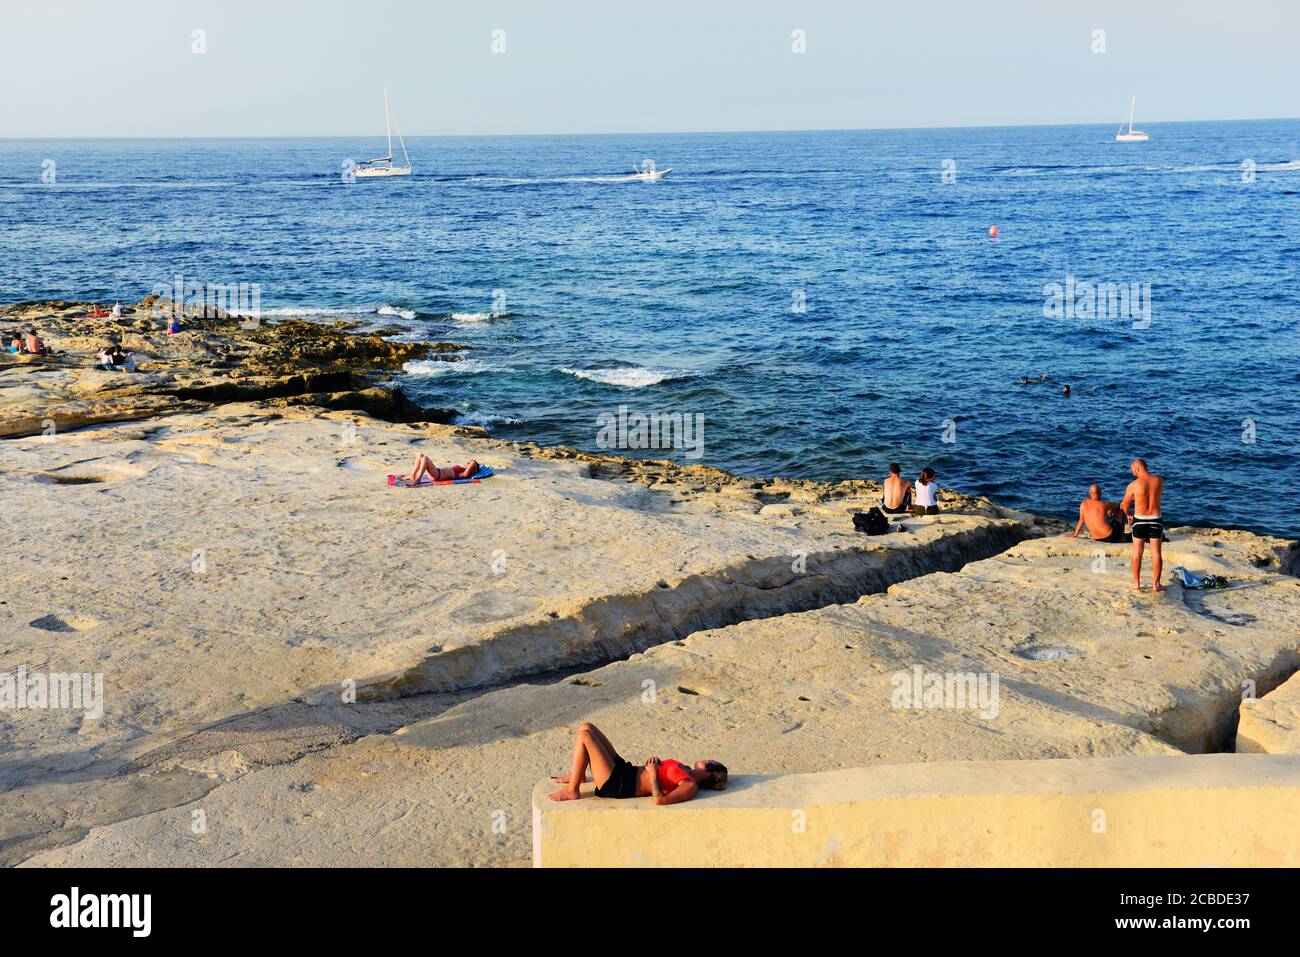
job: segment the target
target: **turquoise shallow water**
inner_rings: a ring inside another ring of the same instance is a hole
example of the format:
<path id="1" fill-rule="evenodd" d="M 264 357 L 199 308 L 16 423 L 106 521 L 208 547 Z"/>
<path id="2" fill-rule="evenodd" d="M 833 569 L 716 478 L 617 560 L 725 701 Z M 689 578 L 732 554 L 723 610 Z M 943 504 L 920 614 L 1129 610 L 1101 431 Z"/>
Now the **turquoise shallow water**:
<path id="1" fill-rule="evenodd" d="M 1168 480 L 1166 512 L 1171 521 L 1229 525 L 1300 536 L 1300 392 L 1300 269 L 1300 121 L 1152 125 L 1148 144 L 1115 144 L 1110 126 L 718 135 L 420 138 L 407 141 L 417 173 L 409 178 L 343 185 L 339 163 L 375 155 L 374 140 L 0 141 L 0 300 L 51 298 L 137 299 L 179 274 L 204 283 L 258 283 L 264 311 L 344 314 L 473 347 L 462 364 L 417 364 L 406 387 L 427 404 L 452 405 L 501 436 L 596 447 L 598 415 L 619 410 L 704 416 L 702 462 L 749 474 L 835 479 L 882 476 L 886 462 L 936 466 L 941 483 L 1047 514 L 1070 514 L 1092 480 L 1118 498 L 1131 456 L 1144 455 Z M 1043 315 L 1048 291 L 1072 275 L 1077 282 L 1149 284 L 1151 313 L 1104 317 Z M 613 181 L 646 157 L 675 171 L 658 184 Z M 41 184 L 42 161 L 55 160 L 56 183 Z M 685 460 L 685 450 L 635 452 Z M 1046 384 L 1015 384 L 1045 374 Z"/>

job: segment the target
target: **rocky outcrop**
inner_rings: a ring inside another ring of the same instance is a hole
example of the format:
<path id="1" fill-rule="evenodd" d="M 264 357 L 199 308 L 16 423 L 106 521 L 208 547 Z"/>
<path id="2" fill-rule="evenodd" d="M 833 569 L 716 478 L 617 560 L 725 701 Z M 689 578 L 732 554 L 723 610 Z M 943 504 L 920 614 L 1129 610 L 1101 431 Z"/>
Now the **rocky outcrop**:
<path id="1" fill-rule="evenodd" d="M 210 309 L 208 316 L 173 309 L 170 303 L 151 297 L 125 309 L 122 318 L 88 318 L 89 303 L 27 302 L 0 308 L 0 340 L 6 342 L 23 329 L 35 327 L 56 355 L 32 356 L 0 352 L 0 438 L 63 431 L 96 423 L 130 420 L 187 411 L 222 403 L 283 400 L 294 405 L 355 410 L 395 422 L 451 422 L 456 414 L 453 409 L 420 407 L 390 382 L 407 361 L 443 354 L 452 362 L 462 347 L 452 343 L 390 341 L 377 332 L 357 333 L 353 323 L 253 322 Z M 141 367 L 138 373 L 102 372 L 93 368 L 98 351 L 111 342 L 136 355 Z M 183 332 L 168 336 L 163 318 L 175 311 L 183 316 Z"/>
<path id="2" fill-rule="evenodd" d="M 1242 701 L 1236 736 L 1236 752 L 1244 753 L 1300 754 L 1300 677 L 1292 676 L 1278 687 L 1259 698 L 1248 698 Z"/>

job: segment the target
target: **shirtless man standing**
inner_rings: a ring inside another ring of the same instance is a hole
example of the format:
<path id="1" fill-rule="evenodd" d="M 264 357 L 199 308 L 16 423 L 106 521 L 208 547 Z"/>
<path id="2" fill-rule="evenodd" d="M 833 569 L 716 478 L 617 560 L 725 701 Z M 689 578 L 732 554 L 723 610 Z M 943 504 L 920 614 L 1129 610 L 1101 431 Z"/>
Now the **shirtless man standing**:
<path id="1" fill-rule="evenodd" d="M 910 510 L 912 493 L 912 482 L 901 477 L 901 467 L 896 463 L 892 463 L 888 466 L 890 475 L 883 481 L 883 489 L 882 510 L 887 513 L 896 514 L 905 513 Z"/>
<path id="2" fill-rule="evenodd" d="M 1102 493 L 1098 485 L 1094 484 L 1089 487 L 1089 497 L 1081 502 L 1079 510 L 1079 520 L 1074 531 L 1067 537 L 1077 537 L 1085 525 L 1094 541 L 1105 543 L 1122 543 L 1124 539 L 1123 524 L 1109 517 L 1118 506 L 1114 503 L 1107 502 L 1102 499 Z"/>
<path id="3" fill-rule="evenodd" d="M 1140 571 L 1144 546 L 1149 539 L 1153 547 L 1152 566 L 1154 579 L 1153 592 L 1162 592 L 1166 588 L 1161 584 L 1162 566 L 1162 544 L 1166 536 L 1162 519 L 1161 504 L 1164 482 L 1162 477 L 1150 473 L 1144 460 L 1136 457 L 1131 464 L 1131 471 L 1135 478 L 1127 487 L 1121 506 L 1122 510 L 1129 514 L 1131 503 L 1132 567 L 1133 582 L 1130 588 L 1134 591 L 1141 591 Z"/>

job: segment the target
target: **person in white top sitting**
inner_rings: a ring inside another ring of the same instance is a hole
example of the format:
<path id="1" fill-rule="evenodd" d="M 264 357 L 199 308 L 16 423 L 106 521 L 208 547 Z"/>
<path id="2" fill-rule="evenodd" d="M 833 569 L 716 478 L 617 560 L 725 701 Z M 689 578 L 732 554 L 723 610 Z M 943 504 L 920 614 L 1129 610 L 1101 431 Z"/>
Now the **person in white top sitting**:
<path id="1" fill-rule="evenodd" d="M 913 488 L 914 493 L 912 510 L 914 515 L 935 515 L 939 513 L 939 509 L 937 505 L 937 484 L 935 480 L 935 472 L 933 468 L 925 467 L 921 472 Z"/>
<path id="2" fill-rule="evenodd" d="M 117 301 L 114 306 L 111 314 L 113 318 L 123 318 L 123 308 L 121 302 Z"/>
<path id="3" fill-rule="evenodd" d="M 134 373 L 137 369 L 136 361 L 133 353 L 123 353 L 119 345 L 114 343 L 105 347 L 98 355 L 96 368 L 106 371 L 116 371 L 123 370 Z"/>

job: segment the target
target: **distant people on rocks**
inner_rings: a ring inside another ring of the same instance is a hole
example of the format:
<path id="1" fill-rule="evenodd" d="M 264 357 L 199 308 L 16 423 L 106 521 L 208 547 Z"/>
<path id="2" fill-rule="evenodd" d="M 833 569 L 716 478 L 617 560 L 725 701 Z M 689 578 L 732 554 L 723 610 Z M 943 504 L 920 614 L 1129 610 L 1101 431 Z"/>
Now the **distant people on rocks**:
<path id="1" fill-rule="evenodd" d="M 940 513 L 937 503 L 937 495 L 938 487 L 935 481 L 935 469 L 926 466 L 921 472 L 913 487 L 914 495 L 914 503 L 911 510 L 914 515 L 936 515 Z"/>
<path id="2" fill-rule="evenodd" d="M 29 354 L 40 355 L 53 355 L 53 349 L 46 345 L 35 330 L 29 329 L 26 333 L 24 339 L 24 347 L 23 351 Z"/>
<path id="3" fill-rule="evenodd" d="M 112 310 L 112 318 L 123 318 L 123 307 L 120 301 L 117 301 Z"/>
<path id="4" fill-rule="evenodd" d="M 901 465 L 892 462 L 888 467 L 889 473 L 883 484 L 883 494 L 881 507 L 884 512 L 892 514 L 901 514 L 906 513 L 911 509 L 912 499 L 912 481 L 901 478 Z"/>
<path id="5" fill-rule="evenodd" d="M 171 335 L 180 333 L 182 329 L 180 320 L 177 316 L 173 315 L 168 319 L 167 334 Z"/>
<path id="6" fill-rule="evenodd" d="M 106 371 L 118 371 L 135 372 L 137 367 L 134 355 L 130 353 L 123 353 L 119 345 L 111 344 L 103 349 L 99 354 L 96 368 Z"/>

